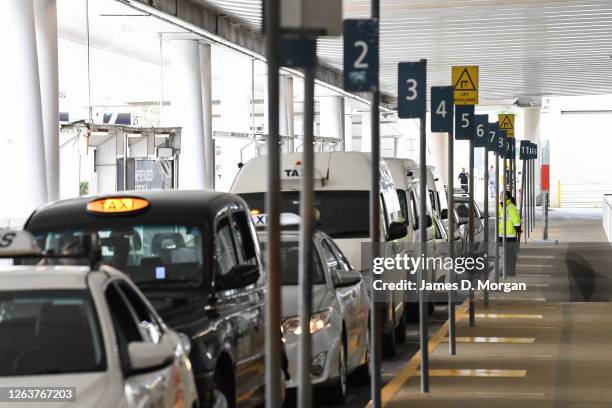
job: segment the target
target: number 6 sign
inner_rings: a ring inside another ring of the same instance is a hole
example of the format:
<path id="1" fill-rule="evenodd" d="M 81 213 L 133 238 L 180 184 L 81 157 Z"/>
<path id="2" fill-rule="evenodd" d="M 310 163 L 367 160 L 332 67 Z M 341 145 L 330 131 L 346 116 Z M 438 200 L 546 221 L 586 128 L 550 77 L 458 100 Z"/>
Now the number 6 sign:
<path id="1" fill-rule="evenodd" d="M 398 64 L 398 118 L 424 118 L 426 114 L 426 61 L 422 60 L 418 62 L 403 62 Z"/>
<path id="2" fill-rule="evenodd" d="M 348 19 L 344 21 L 343 37 L 344 39 L 344 89 L 353 92 L 368 92 L 377 90 L 378 82 L 379 61 L 378 38 L 378 21 L 371 19 Z"/>

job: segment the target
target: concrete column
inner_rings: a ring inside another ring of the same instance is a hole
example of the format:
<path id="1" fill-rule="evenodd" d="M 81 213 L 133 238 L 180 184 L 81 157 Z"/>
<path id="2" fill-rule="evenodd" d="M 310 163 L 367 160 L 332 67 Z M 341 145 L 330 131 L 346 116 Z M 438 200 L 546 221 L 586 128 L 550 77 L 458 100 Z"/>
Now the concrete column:
<path id="1" fill-rule="evenodd" d="M 324 137 L 329 137 L 338 138 L 342 140 L 344 139 L 344 98 L 337 96 L 328 96 L 320 98 L 320 135 Z"/>
<path id="2" fill-rule="evenodd" d="M 523 134 L 525 139 L 538 144 L 538 149 L 541 149 L 540 130 L 541 108 L 523 108 Z M 540 151 L 539 156 L 536 161 L 535 170 L 535 195 L 537 204 L 540 205 L 540 194 L 541 190 L 540 181 L 540 168 L 541 162 Z"/>
<path id="3" fill-rule="evenodd" d="M 6 199 L 0 200 L 0 218 L 16 218 L 27 217 L 31 211 L 48 200 L 45 162 L 44 139 L 35 27 L 34 10 L 32 0 L 1 0 L 0 5 L 0 24 L 2 31 L 0 38 L 0 54 L 5 56 L 2 75 L 0 75 L 0 86 L 3 96 L 0 100 L 0 120 L 4 126 L 0 137 L 0 189 Z"/>
<path id="4" fill-rule="evenodd" d="M 353 129 L 352 114 L 351 112 L 347 113 L 345 111 L 344 118 L 344 132 L 343 151 L 353 151 Z M 346 109 L 346 104 L 345 107 Z"/>
<path id="5" fill-rule="evenodd" d="M 178 185 L 180 189 L 202 189 L 206 188 L 205 165 L 206 156 L 204 136 L 204 123 L 199 45 L 196 40 L 176 40 L 168 42 L 172 53 L 170 74 L 171 88 L 171 116 L 175 124 L 182 127 L 181 140 L 181 150 L 179 158 L 179 180 Z"/>
<path id="6" fill-rule="evenodd" d="M 211 190 L 215 188 L 215 175 L 213 134 L 212 123 L 212 85 L 211 62 L 211 48 L 210 44 L 199 44 L 200 69 L 201 75 L 202 108 L 203 124 L 204 150 L 204 188 Z"/>
<path id="7" fill-rule="evenodd" d="M 295 136 L 294 127 L 294 102 L 293 81 L 293 77 L 286 75 L 281 75 L 280 79 L 279 120 L 279 132 L 281 136 L 287 136 L 291 137 Z M 291 153 L 295 151 L 293 139 L 286 141 L 283 145 L 283 151 Z"/>
<path id="8" fill-rule="evenodd" d="M 362 121 L 361 130 L 361 152 L 371 152 L 372 137 L 371 128 L 371 114 L 368 110 L 364 112 L 361 112 L 361 123 Z"/>
<path id="9" fill-rule="evenodd" d="M 57 9 L 56 0 L 34 0 L 35 24 L 40 83 L 42 115 L 44 135 L 44 142 L 46 165 L 46 176 L 49 201 L 54 201 L 59 199 L 60 172 L 59 167 L 59 91 L 58 68 L 58 44 L 57 21 Z"/>

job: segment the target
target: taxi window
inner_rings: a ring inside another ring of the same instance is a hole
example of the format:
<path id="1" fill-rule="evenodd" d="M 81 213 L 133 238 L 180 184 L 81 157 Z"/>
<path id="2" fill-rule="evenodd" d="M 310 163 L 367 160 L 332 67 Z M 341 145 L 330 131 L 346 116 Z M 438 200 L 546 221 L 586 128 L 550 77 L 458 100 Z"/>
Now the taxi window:
<path id="1" fill-rule="evenodd" d="M 34 291 L 0 291 L 0 376 L 42 375 L 102 371 L 106 369 L 104 347 L 96 311 L 88 292 L 84 290 L 38 290 Z"/>
<path id="2" fill-rule="evenodd" d="M 177 224 L 153 225 L 119 225 L 111 227 L 106 226 L 95 229 L 38 232 L 34 234 L 42 250 L 61 254 L 77 244 L 84 233 L 97 233 L 102 246 L 102 263 L 110 265 L 129 275 L 137 285 L 145 284 L 180 283 L 189 284 L 200 283 L 204 280 L 203 239 L 201 227 L 189 225 Z M 56 263 L 87 262 L 72 260 L 52 260 Z"/>

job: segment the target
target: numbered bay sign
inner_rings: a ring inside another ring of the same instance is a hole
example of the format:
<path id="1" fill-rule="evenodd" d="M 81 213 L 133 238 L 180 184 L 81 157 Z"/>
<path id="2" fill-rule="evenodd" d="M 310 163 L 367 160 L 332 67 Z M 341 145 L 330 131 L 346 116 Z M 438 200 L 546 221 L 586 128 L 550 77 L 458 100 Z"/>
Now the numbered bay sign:
<path id="1" fill-rule="evenodd" d="M 441 87 L 431 87 L 431 132 L 451 132 L 453 124 L 454 105 L 453 100 L 453 90 L 452 86 L 443 86 Z"/>
<path id="2" fill-rule="evenodd" d="M 378 21 L 373 19 L 348 19 L 343 22 L 344 54 L 344 89 L 353 92 L 367 92 L 376 91 L 378 86 L 379 56 Z"/>
<path id="3" fill-rule="evenodd" d="M 474 133 L 474 105 L 457 105 L 455 108 L 455 140 L 472 140 Z"/>
<path id="4" fill-rule="evenodd" d="M 495 150 L 499 157 L 504 157 L 505 154 L 506 142 L 507 139 L 506 132 L 507 131 L 500 129 L 496 132 L 497 137 L 497 141 L 496 145 Z"/>
<path id="5" fill-rule="evenodd" d="M 515 159 L 516 157 L 516 141 L 514 137 L 508 138 L 508 140 L 510 145 L 510 149 L 508 158 L 511 159 Z"/>
<path id="6" fill-rule="evenodd" d="M 497 145 L 498 141 L 497 139 L 499 128 L 499 124 L 498 122 L 488 123 L 488 150 L 495 153 L 497 152 Z"/>
<path id="7" fill-rule="evenodd" d="M 403 62 L 398 64 L 398 118 L 424 118 L 426 114 L 426 61 L 422 60 L 418 62 Z"/>
<path id="8" fill-rule="evenodd" d="M 529 147 L 529 142 L 525 140 L 521 140 L 520 142 L 519 151 L 519 159 L 522 160 L 526 160 L 527 158 Z"/>
<path id="9" fill-rule="evenodd" d="M 474 115 L 474 147 L 488 147 L 488 115 Z"/>

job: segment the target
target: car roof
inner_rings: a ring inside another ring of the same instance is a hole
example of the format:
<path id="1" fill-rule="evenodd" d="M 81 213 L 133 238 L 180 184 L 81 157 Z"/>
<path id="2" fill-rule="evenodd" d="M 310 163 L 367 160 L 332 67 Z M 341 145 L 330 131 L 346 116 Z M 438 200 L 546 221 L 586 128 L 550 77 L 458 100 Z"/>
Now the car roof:
<path id="1" fill-rule="evenodd" d="M 97 224 L 103 219 L 105 223 L 120 222 L 127 219 L 134 220 L 142 219 L 149 221 L 165 221 L 179 219 L 212 219 L 222 208 L 232 204 L 242 204 L 244 208 L 248 208 L 241 198 L 233 194 L 203 190 L 159 190 L 155 191 L 133 191 L 68 199 L 47 204 L 35 210 L 26 224 L 26 228 L 35 230 L 56 228 L 58 224 L 65 227 Z M 109 197 L 136 197 L 143 198 L 149 201 L 149 207 L 139 212 L 108 216 L 95 215 L 87 211 L 87 205 L 90 201 Z"/>
<path id="2" fill-rule="evenodd" d="M 126 275 L 112 267 L 105 265 L 101 265 L 99 269 L 93 270 L 88 266 L 76 265 L 16 265 L 14 266 L 0 266 L 0 291 L 21 290 L 39 290 L 62 289 L 86 289 L 88 285 L 88 278 L 92 273 L 103 274 L 109 279 L 114 278 L 120 278 L 129 279 Z"/>

